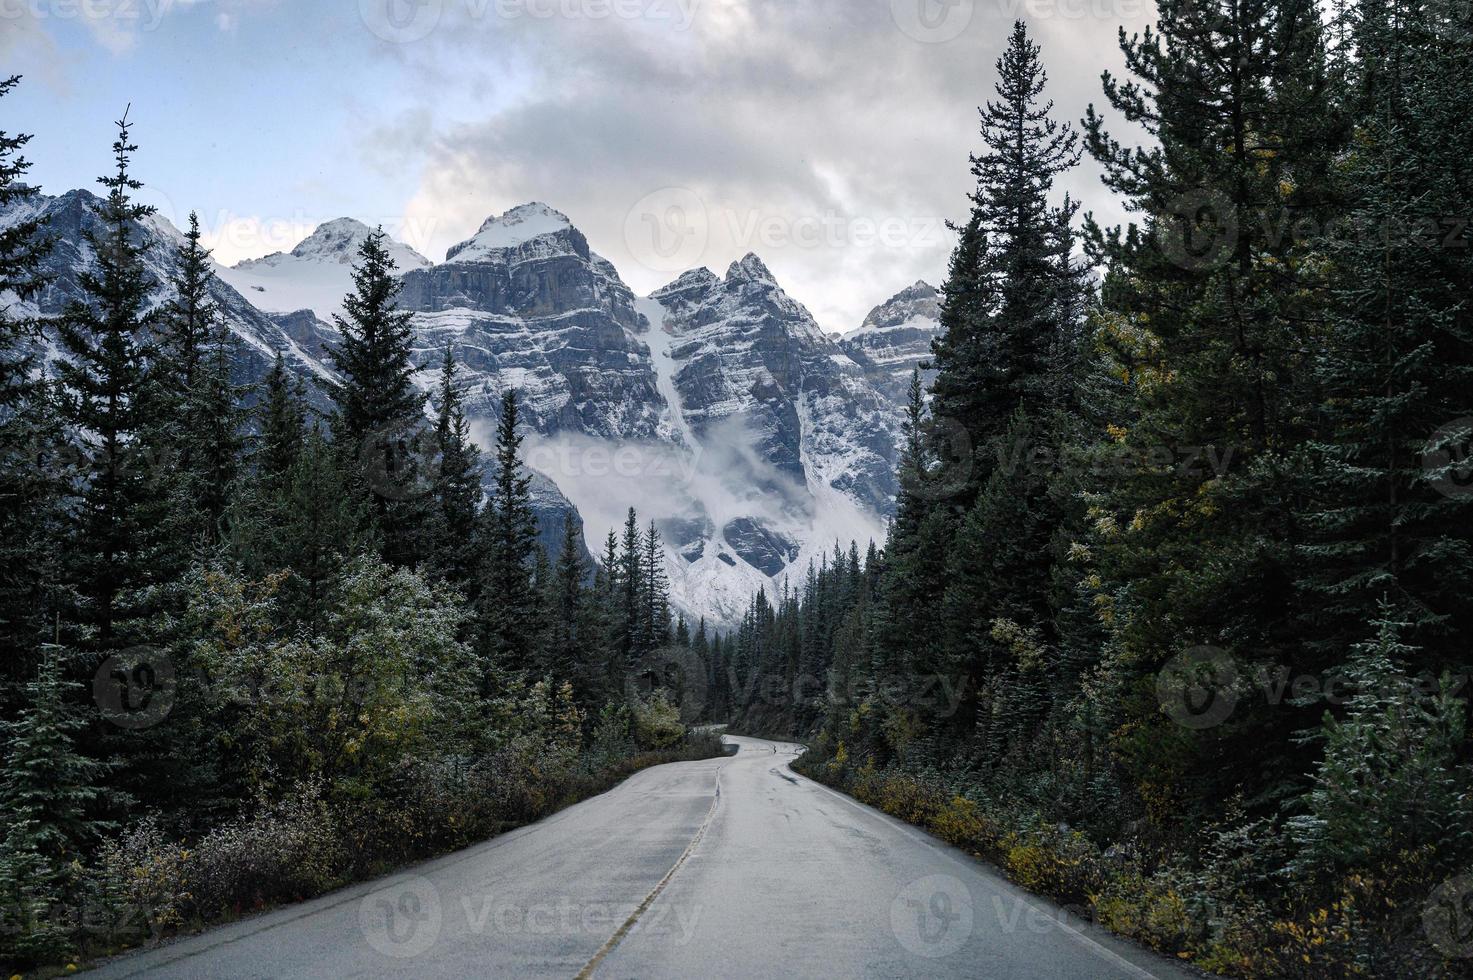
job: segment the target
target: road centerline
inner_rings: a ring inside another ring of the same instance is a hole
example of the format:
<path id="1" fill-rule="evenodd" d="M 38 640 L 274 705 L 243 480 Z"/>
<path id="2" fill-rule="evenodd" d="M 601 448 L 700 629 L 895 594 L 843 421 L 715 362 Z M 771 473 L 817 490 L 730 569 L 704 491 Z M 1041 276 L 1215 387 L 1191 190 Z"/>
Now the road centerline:
<path id="1" fill-rule="evenodd" d="M 650 907 L 690 856 L 703 838 L 714 818 L 721 798 L 720 776 L 724 765 L 717 768 L 715 774 L 715 788 L 712 803 L 707 814 L 691 840 L 672 866 L 628 918 L 603 945 L 576 976 L 574 980 L 589 980 L 602 962 L 629 933 L 640 918 Z"/>

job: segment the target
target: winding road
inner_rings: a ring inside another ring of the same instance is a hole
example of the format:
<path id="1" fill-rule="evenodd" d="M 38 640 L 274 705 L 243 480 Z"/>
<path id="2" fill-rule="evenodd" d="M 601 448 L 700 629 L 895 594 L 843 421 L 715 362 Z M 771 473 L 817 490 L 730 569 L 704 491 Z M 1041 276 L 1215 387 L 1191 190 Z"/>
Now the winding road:
<path id="1" fill-rule="evenodd" d="M 1015 887 L 992 870 L 924 833 L 804 778 L 787 767 L 801 749 L 791 744 L 728 735 L 739 751 L 727 758 L 662 766 L 641 772 L 614 789 L 525 828 L 382 879 L 107 962 L 89 974 L 96 977 L 229 978 L 542 977 L 673 978 L 940 977 L 1172 980 L 1200 975 L 1112 936 Z"/>

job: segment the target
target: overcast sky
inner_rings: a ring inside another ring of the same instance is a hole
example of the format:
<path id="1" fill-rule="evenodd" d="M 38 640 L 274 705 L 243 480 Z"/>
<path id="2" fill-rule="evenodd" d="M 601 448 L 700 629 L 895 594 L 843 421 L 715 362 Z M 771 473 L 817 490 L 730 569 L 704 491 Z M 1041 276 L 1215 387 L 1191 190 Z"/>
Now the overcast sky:
<path id="1" fill-rule="evenodd" d="M 109 164 L 110 124 L 130 101 L 145 197 L 179 225 L 196 208 L 221 262 L 290 248 L 322 221 L 345 215 L 378 224 L 437 261 L 490 215 L 534 199 L 563 210 L 641 295 L 699 264 L 718 272 L 750 250 L 762 256 L 782 284 L 830 330 L 852 330 L 872 306 L 920 278 L 939 284 L 953 239 L 943 222 L 965 217 L 969 153 L 977 148 L 976 107 L 991 94 L 993 67 L 1014 18 L 1025 19 L 1042 48 L 1058 116 L 1076 121 L 1099 95 L 1099 72 L 1120 67 L 1116 30 L 1137 30 L 1155 9 L 1144 0 L 0 0 L 0 72 L 23 72 L 26 82 L 0 104 L 0 129 L 35 133 L 32 178 L 49 193 L 91 186 Z M 1119 220 L 1120 212 L 1088 163 L 1062 185 L 1105 219 Z"/>

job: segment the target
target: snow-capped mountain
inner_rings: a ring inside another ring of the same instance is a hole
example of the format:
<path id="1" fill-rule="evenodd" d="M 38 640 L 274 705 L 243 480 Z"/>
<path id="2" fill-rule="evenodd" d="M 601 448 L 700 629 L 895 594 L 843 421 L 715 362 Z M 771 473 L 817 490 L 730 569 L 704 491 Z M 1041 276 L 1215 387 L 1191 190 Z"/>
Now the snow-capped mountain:
<path id="1" fill-rule="evenodd" d="M 449 249 L 445 263 L 404 273 L 400 305 L 417 313 L 415 324 L 424 364 L 436 365 L 448 344 L 465 370 L 468 415 L 490 417 L 503 390 L 516 387 L 533 428 L 543 435 L 568 432 L 603 438 L 646 439 L 662 437 L 660 399 L 648 353 L 637 337 L 644 327 L 632 293 L 608 262 L 590 251 L 586 238 L 563 216 L 544 205 L 527 205 L 486 221 L 474 237 Z"/>
<path id="2" fill-rule="evenodd" d="M 236 380 L 247 384 L 263 377 L 279 351 L 290 368 L 302 376 L 330 377 L 331 371 L 324 363 L 324 346 L 331 339 L 312 318 L 275 317 L 247 300 L 228 283 L 216 279 L 210 296 L 219 307 L 225 323 L 240 342 L 236 364 Z M 0 215 L 0 228 L 30 216 L 41 216 L 56 243 L 42 265 L 49 282 L 39 296 L 24 306 L 31 315 L 55 316 L 83 295 L 77 277 L 96 262 L 86 236 L 89 231 L 100 230 L 98 213 L 104 201 L 86 190 L 76 190 L 54 197 L 38 194 Z M 184 240 L 182 233 L 166 219 L 155 215 L 141 221 L 137 229 L 144 247 L 144 264 L 151 279 L 158 285 L 153 302 L 161 305 L 169 296 L 168 281 L 177 268 L 177 251 Z M 58 356 L 49 335 L 45 339 L 48 358 Z"/>
<path id="3" fill-rule="evenodd" d="M 839 346 L 864 368 L 872 383 L 879 388 L 897 405 L 904 406 L 908 398 L 908 390 L 913 370 L 930 357 L 931 341 L 940 335 L 940 295 L 936 289 L 923 281 L 918 281 L 871 311 L 861 327 L 839 339 Z M 933 371 L 922 371 L 922 380 L 927 389 L 934 376 Z"/>
<path id="4" fill-rule="evenodd" d="M 687 602 L 718 610 L 721 619 L 736 618 L 754 586 L 780 577 L 831 549 L 835 541 L 879 539 L 894 498 L 895 417 L 892 406 L 865 380 L 862 370 L 822 332 L 806 309 L 786 295 L 758 257 L 752 254 L 732 264 L 722 279 L 705 269 L 690 271 L 639 304 L 650 326 L 646 336 L 669 415 L 675 426 L 684 479 L 660 496 L 660 525 L 672 553 L 672 592 Z"/>
<path id="5" fill-rule="evenodd" d="M 806 309 L 786 295 L 756 255 L 734 263 L 724 278 L 696 269 L 650 297 L 637 299 L 610 263 L 598 256 L 565 214 L 535 202 L 488 219 L 472 238 L 448 250 L 445 263 L 404 273 L 401 306 L 414 311 L 424 386 L 447 344 L 463 367 L 468 413 L 477 429 L 490 434 L 501 392 L 511 386 L 520 391 L 532 430 L 527 449 L 530 467 L 561 489 L 584 517 L 593 551 L 606 531 L 621 524 L 631 505 L 662 530 L 674 600 L 687 610 L 727 623 L 739 616 L 753 589 L 830 549 L 835 540 L 878 538 L 894 498 L 895 408 L 867 382 L 863 370 L 822 333 Z"/>
<path id="6" fill-rule="evenodd" d="M 216 274 L 262 310 L 282 314 L 310 309 L 325 324 L 331 324 L 333 315 L 342 313 L 341 300 L 352 289 L 351 268 L 362 242 L 374 230 L 352 218 L 340 218 L 322 224 L 289 252 L 276 252 L 258 259 L 245 260 L 232 267 L 217 267 Z M 386 248 L 400 271 L 431 266 L 431 261 L 403 243 L 388 238 Z"/>
<path id="7" fill-rule="evenodd" d="M 437 264 L 396 243 L 392 253 L 402 272 L 401 306 L 413 312 L 420 386 L 432 394 L 440 360 L 447 345 L 463 368 L 460 379 L 475 436 L 489 447 L 502 391 L 518 390 L 530 425 L 526 450 L 544 541 L 552 544 L 570 507 L 581 515 L 592 552 L 632 507 L 662 530 L 674 601 L 688 612 L 727 625 L 739 618 L 757 585 L 773 585 L 842 542 L 878 539 L 893 505 L 899 405 L 886 390 L 889 369 L 900 369 L 880 351 L 910 345 L 919 360 L 918 315 L 901 317 L 901 307 L 927 308 L 923 295 L 891 301 L 893 315 L 874 314 L 860 335 L 889 338 L 888 345 L 826 336 L 755 255 L 744 257 L 719 277 L 706 269 L 691 270 L 649 297 L 638 298 L 565 215 L 543 204 L 528 204 L 491 218 Z M 296 248 L 220 271 L 213 294 L 240 345 L 238 379 L 245 384 L 262 376 L 278 350 L 299 373 L 331 379 L 334 332 L 327 322 L 351 284 L 351 263 L 368 226 L 343 218 L 320 227 Z M 51 315 L 80 295 L 76 276 L 93 261 L 83 233 L 96 223 L 101 200 L 84 190 L 22 204 L 0 218 L 0 227 L 27 211 L 41 210 L 61 243 L 47 262 L 54 281 L 32 307 Z M 158 302 L 166 300 L 181 234 L 156 217 L 140 226 Z"/>

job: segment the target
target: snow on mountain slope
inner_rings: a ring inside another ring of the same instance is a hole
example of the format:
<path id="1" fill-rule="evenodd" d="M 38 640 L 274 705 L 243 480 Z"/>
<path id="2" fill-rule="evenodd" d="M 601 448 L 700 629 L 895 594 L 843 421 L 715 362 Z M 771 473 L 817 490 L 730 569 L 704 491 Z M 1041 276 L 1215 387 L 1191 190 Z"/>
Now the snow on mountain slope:
<path id="1" fill-rule="evenodd" d="M 258 259 L 245 260 L 232 267 L 217 266 L 216 273 L 260 309 L 276 313 L 289 313 L 306 309 L 326 324 L 331 324 L 333 315 L 342 314 L 342 298 L 352 290 L 351 268 L 362 242 L 373 230 L 363 223 L 350 218 L 339 218 L 321 225 L 289 252 L 276 252 Z M 403 243 L 388 238 L 388 251 L 400 272 L 432 265 L 430 261 Z"/>
<path id="2" fill-rule="evenodd" d="M 757 256 L 750 255 L 732 265 L 723 279 L 702 268 L 687 273 L 635 306 L 649 325 L 643 334 L 672 436 L 668 443 L 625 446 L 627 470 L 560 483 L 592 526 L 616 525 L 631 503 L 658 526 L 665 542 L 672 595 L 677 604 L 727 625 L 738 620 L 757 587 L 773 588 L 831 550 L 835 542 L 879 540 L 894 494 L 885 481 L 893 479 L 892 407 L 865 382 L 860 369 L 821 332 L 806 309 L 786 295 Z"/>
<path id="3" fill-rule="evenodd" d="M 931 341 L 940 335 L 940 295 L 934 287 L 920 280 L 872 310 L 861 327 L 839 339 L 839 346 L 864 369 L 869 379 L 900 407 L 906 404 L 912 371 L 931 356 Z M 928 385 L 935 372 L 924 371 L 922 381 Z"/>
<path id="4" fill-rule="evenodd" d="M 509 209 L 505 214 L 488 218 L 472 238 L 453 247 L 447 253 L 446 262 L 478 262 L 494 258 L 495 253 L 522 245 L 537 238 L 571 229 L 571 223 L 565 215 L 539 202 L 534 202 Z"/>
<path id="5" fill-rule="evenodd" d="M 399 303 L 416 314 L 417 356 L 424 365 L 436 367 L 447 344 L 465 369 L 468 414 L 493 415 L 502 392 L 515 387 L 521 394 L 531 428 L 543 434 L 570 432 L 604 438 L 660 439 L 668 435 L 662 425 L 663 407 L 648 351 L 637 335 L 646 329 L 631 292 L 608 262 L 591 252 L 582 234 L 564 221 L 546 220 L 542 211 L 515 210 L 487 222 L 477 236 L 450 249 L 448 262 L 406 272 Z M 500 225 L 520 212 L 529 217 Z M 494 248 L 484 245 L 487 239 L 502 243 Z M 516 234 L 503 233 L 508 226 L 518 229 Z"/>
<path id="6" fill-rule="evenodd" d="M 47 232 L 57 240 L 42 266 L 50 281 L 37 299 L 27 305 L 29 313 L 50 316 L 60 314 L 71 301 L 85 298 L 78 275 L 94 267 L 95 258 L 86 233 L 99 230 L 102 199 L 86 190 L 74 190 L 55 197 L 38 194 L 0 214 L 0 228 L 29 215 L 45 219 Z M 312 325 L 272 316 L 246 300 L 232 285 L 217 278 L 211 286 L 211 299 L 219 306 L 224 322 L 239 342 L 235 362 L 236 381 L 245 384 L 263 377 L 278 352 L 283 354 L 289 367 L 303 377 L 332 375 L 322 360 L 322 350 L 329 337 Z M 177 251 L 185 238 L 167 219 L 154 214 L 133 226 L 144 249 L 143 259 L 146 273 L 155 285 L 151 300 L 156 307 L 171 297 L 170 278 L 177 269 Z M 41 345 L 49 363 L 61 354 L 48 333 Z M 320 390 L 309 384 L 311 396 L 320 400 Z"/>
<path id="7" fill-rule="evenodd" d="M 723 280 L 704 269 L 686 274 L 652 296 L 665 307 L 674 340 L 671 354 L 682 363 L 676 378 L 686 419 L 698 435 L 736 419 L 754 434 L 756 455 L 774 471 L 801 485 L 816 474 L 876 513 L 886 513 L 893 506 L 896 433 L 892 405 L 865 379 L 863 370 L 822 332 L 806 309 L 785 293 L 755 254 L 731 264 Z M 804 402 L 813 413 L 806 428 L 799 417 Z"/>

